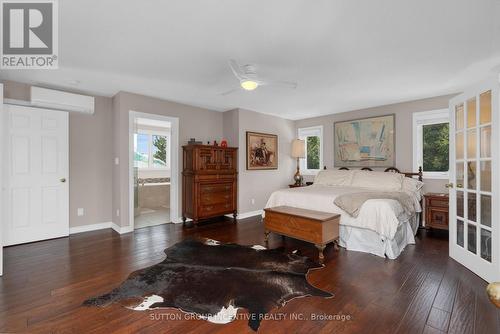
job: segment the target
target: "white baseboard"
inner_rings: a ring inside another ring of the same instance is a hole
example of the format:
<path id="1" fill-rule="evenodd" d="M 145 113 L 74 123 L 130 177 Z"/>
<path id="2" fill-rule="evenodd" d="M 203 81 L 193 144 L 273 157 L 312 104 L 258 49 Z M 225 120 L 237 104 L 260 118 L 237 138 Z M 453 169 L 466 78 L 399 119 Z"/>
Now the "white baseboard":
<path id="1" fill-rule="evenodd" d="M 172 223 L 177 224 L 183 223 L 182 218 L 183 217 L 179 217 L 176 219 L 172 219 Z M 192 221 L 192 219 L 187 218 L 186 221 L 187 222 Z"/>
<path id="2" fill-rule="evenodd" d="M 133 227 L 131 226 L 120 226 L 114 223 L 111 223 L 111 228 L 117 232 L 117 233 L 122 234 L 133 232 Z"/>
<path id="3" fill-rule="evenodd" d="M 105 223 L 101 223 L 86 225 L 78 226 L 74 227 L 70 227 L 69 232 L 70 234 L 74 234 L 92 231 L 100 230 L 104 229 L 111 228 L 112 222 L 103 222 Z"/>
<path id="4" fill-rule="evenodd" d="M 242 213 L 238 213 L 237 219 L 245 219 L 251 217 L 258 216 L 260 215 L 261 217 L 264 211 L 262 210 L 257 210 L 255 211 L 248 212 Z M 232 215 L 231 216 L 232 218 Z"/>
<path id="5" fill-rule="evenodd" d="M 102 223 L 92 224 L 73 227 L 70 227 L 69 232 L 70 235 L 74 234 L 87 232 L 94 231 L 111 228 L 115 231 L 120 234 L 130 233 L 134 230 L 132 226 L 120 226 L 113 222 L 104 222 Z M 237 219 L 245 219 L 250 217 L 259 216 L 263 214 L 264 210 L 258 210 L 256 211 L 242 213 L 238 214 Z M 182 223 L 182 218 L 179 218 L 175 220 L 174 219 L 173 223 Z M 188 222 L 193 220 L 188 218 L 186 221 Z M 226 216 L 233 218 L 232 214 Z"/>
<path id="6" fill-rule="evenodd" d="M 112 229 L 117 232 L 117 233 L 122 234 L 128 233 L 133 231 L 133 228 L 130 226 L 125 226 L 123 227 L 116 224 L 112 222 L 106 222 L 102 223 L 94 224 L 72 227 L 70 227 L 70 231 L 69 232 L 70 234 L 74 234 L 93 231 L 111 228 Z"/>

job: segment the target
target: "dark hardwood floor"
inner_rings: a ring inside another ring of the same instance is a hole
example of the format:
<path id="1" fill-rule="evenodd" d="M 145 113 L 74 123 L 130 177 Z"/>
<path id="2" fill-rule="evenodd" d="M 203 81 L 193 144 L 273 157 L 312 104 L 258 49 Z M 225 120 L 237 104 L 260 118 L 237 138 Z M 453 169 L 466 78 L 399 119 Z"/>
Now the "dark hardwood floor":
<path id="1" fill-rule="evenodd" d="M 164 258 L 164 249 L 187 237 L 206 237 L 225 242 L 235 242 L 248 245 L 264 243 L 263 227 L 259 218 L 250 218 L 235 224 L 226 220 L 187 229 L 171 224 L 147 228 L 121 236 L 110 230 L 83 233 L 66 238 L 5 248 L 5 276 L 0 279 L 0 333 L 9 333 L 251 333 L 245 319 L 239 319 L 227 325 L 212 324 L 202 320 L 185 320 L 185 315 L 175 310 L 133 311 L 116 304 L 104 309 L 81 307 L 81 303 L 89 297 L 109 291 L 127 277 L 130 272 L 157 263 Z M 500 312 L 487 300 L 484 281 L 448 257 L 447 235 L 431 232 L 419 231 L 417 245 L 408 247 L 397 260 L 389 260 L 362 253 L 335 249 L 330 245 L 326 250 L 326 267 L 309 273 L 309 279 L 312 284 L 335 294 L 333 299 L 311 298 L 294 299 L 282 308 L 273 311 L 274 318 L 262 322 L 259 332 L 266 333 L 500 333 Z M 270 247 L 284 246 L 290 250 L 299 249 L 304 255 L 317 256 L 317 251 L 314 246 L 294 240 L 271 235 Z M 305 320 L 312 316 L 349 316 L 345 321 L 327 319 Z"/>

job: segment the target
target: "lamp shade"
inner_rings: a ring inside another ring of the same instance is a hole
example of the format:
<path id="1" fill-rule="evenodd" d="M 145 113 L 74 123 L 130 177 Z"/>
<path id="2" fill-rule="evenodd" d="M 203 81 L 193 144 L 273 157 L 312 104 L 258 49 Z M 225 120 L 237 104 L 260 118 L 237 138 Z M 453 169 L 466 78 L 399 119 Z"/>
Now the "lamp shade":
<path id="1" fill-rule="evenodd" d="M 305 158 L 305 142 L 304 140 L 296 139 L 292 141 L 292 154 L 291 154 L 293 158 Z"/>

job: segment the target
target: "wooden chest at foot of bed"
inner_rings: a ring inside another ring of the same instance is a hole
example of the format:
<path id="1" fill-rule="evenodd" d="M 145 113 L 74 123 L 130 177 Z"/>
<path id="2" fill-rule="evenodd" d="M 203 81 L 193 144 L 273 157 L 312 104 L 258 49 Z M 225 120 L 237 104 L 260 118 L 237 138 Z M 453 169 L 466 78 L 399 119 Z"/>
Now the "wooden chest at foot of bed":
<path id="1" fill-rule="evenodd" d="M 264 221 L 265 227 L 266 243 L 270 232 L 271 232 L 312 243 L 318 248 L 320 262 L 324 261 L 323 251 L 326 245 L 339 237 L 339 227 L 340 215 L 329 213 L 284 206 L 269 208 L 265 209 L 265 216 Z"/>

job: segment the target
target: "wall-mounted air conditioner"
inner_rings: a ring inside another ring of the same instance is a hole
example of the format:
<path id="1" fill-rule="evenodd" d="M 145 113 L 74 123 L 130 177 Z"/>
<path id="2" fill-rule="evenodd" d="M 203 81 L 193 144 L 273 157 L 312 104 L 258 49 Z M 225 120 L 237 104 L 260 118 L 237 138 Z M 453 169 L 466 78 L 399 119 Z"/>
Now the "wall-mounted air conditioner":
<path id="1" fill-rule="evenodd" d="M 95 107 L 95 101 L 94 97 L 71 93 L 55 90 L 31 86 L 31 105 L 35 107 L 40 107 L 50 109 L 79 112 L 93 114 Z"/>

